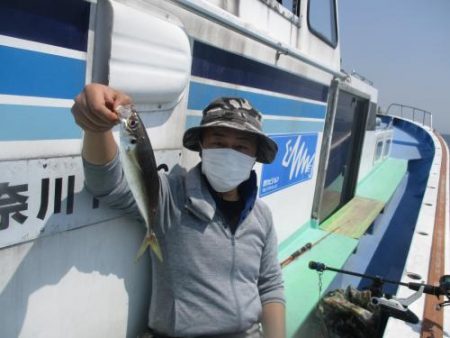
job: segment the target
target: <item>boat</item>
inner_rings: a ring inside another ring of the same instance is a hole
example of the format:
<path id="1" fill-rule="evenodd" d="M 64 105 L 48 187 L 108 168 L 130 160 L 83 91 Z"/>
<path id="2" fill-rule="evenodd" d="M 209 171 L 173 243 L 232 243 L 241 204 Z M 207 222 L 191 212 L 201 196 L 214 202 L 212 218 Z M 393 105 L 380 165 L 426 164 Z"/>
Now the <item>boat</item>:
<path id="1" fill-rule="evenodd" d="M 439 279 L 449 271 L 448 254 L 448 148 L 432 124 L 432 114 L 422 109 L 394 103 L 385 113 L 378 105 L 378 89 L 359 73 L 342 71 L 337 1 L 215 0 L 107 0 L 21 1 L 5 0 L 0 3 L 0 255 L 0 337 L 136 337 L 146 326 L 150 292 L 150 257 L 145 255 L 135 264 L 134 258 L 146 230 L 121 212 L 109 208 L 85 191 L 81 157 L 82 133 L 69 113 L 75 96 L 90 82 L 104 83 L 130 94 L 146 126 L 161 170 L 170 170 L 178 164 L 189 169 L 199 161 L 198 154 L 182 148 L 181 137 L 185 129 L 199 123 L 204 106 L 218 96 L 243 96 L 264 114 L 263 128 L 278 145 L 280 151 L 272 164 L 257 164 L 259 195 L 271 208 L 278 238 L 280 262 L 289 261 L 283 268 L 288 337 L 305 336 L 320 300 L 328 291 L 352 285 L 363 289 L 368 280 L 331 271 L 315 271 L 309 268 L 311 260 L 338 269 L 355 271 L 392 280 L 439 285 Z M 407 307 L 419 317 L 416 324 L 390 317 L 383 337 L 448 336 L 450 319 L 446 309 L 436 310 L 436 305 L 447 300 L 444 296 L 421 295 Z M 414 291 L 386 283 L 386 292 L 400 299 L 407 299 Z"/>

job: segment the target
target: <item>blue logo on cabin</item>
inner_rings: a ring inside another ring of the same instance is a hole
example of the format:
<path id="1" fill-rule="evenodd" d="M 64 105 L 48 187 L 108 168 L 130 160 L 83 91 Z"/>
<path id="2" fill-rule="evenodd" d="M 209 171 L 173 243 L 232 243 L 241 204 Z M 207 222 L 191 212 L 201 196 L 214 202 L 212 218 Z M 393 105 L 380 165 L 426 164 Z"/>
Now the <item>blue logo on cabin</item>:
<path id="1" fill-rule="evenodd" d="M 302 134 L 273 136 L 272 139 L 278 144 L 278 153 L 273 163 L 263 165 L 260 183 L 260 196 L 265 196 L 277 191 L 298 183 L 312 178 L 315 157 L 316 153 L 317 137 L 317 133 L 312 134 Z"/>

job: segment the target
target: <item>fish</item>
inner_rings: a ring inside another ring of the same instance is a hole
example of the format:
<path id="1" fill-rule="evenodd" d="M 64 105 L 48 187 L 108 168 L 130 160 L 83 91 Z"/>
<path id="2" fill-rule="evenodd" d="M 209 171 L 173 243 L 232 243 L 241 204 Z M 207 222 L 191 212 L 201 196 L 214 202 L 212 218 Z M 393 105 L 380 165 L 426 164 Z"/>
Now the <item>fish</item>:
<path id="1" fill-rule="evenodd" d="M 125 177 L 127 181 L 140 213 L 145 222 L 147 230 L 147 234 L 142 243 L 136 257 L 136 261 L 140 258 L 149 246 L 160 261 L 163 261 L 162 251 L 154 230 L 154 226 L 155 216 L 158 211 L 160 183 L 156 161 L 151 143 L 143 123 L 138 113 L 132 105 L 124 105 L 116 108 L 120 122 L 119 145 L 119 155 Z"/>

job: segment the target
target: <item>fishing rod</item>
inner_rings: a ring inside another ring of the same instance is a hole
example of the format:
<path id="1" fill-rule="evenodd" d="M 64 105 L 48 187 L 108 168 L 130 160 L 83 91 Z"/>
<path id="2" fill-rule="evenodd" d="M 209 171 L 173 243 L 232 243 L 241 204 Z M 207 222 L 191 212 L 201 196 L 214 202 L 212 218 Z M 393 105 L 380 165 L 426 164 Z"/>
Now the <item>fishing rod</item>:
<path id="1" fill-rule="evenodd" d="M 338 226 L 331 231 L 329 232 L 318 240 L 313 243 L 309 242 L 302 246 L 302 247 L 295 251 L 288 257 L 280 263 L 281 267 L 282 268 L 283 268 L 310 249 L 318 244 L 323 240 L 338 230 L 341 226 Z"/>
<path id="2" fill-rule="evenodd" d="M 434 295 L 439 299 L 440 296 L 444 296 L 448 299 L 439 304 L 435 310 L 439 310 L 446 306 L 450 305 L 450 275 L 444 275 L 440 277 L 438 286 L 428 284 L 412 282 L 403 282 L 386 279 L 379 276 L 373 276 L 327 266 L 323 263 L 319 262 L 309 261 L 309 268 L 321 272 L 327 270 L 372 280 L 372 284 L 370 288 L 373 296 L 371 299 L 372 304 L 378 306 L 386 313 L 391 316 L 414 324 L 418 323 L 419 319 L 412 311 L 408 309 L 408 306 L 421 297 L 423 293 Z M 382 291 L 384 283 L 388 283 L 407 287 L 417 292 L 406 298 L 400 298 L 384 296 Z"/>

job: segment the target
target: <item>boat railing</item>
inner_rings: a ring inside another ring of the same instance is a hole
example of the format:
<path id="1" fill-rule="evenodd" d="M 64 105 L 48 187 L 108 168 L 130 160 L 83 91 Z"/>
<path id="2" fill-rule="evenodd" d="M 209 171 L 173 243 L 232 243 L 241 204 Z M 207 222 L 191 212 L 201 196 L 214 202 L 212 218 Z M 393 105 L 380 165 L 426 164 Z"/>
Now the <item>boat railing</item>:
<path id="1" fill-rule="evenodd" d="M 374 85 L 373 81 L 370 80 L 361 74 L 354 70 L 352 70 L 351 75 L 361 80 L 362 81 L 367 83 L 372 86 Z"/>
<path id="2" fill-rule="evenodd" d="M 428 111 L 413 106 L 405 105 L 397 103 L 393 103 L 388 106 L 386 113 L 388 115 L 395 116 L 399 116 L 403 118 L 407 118 L 415 122 L 421 123 L 424 126 L 429 126 L 432 130 L 432 113 Z"/>

